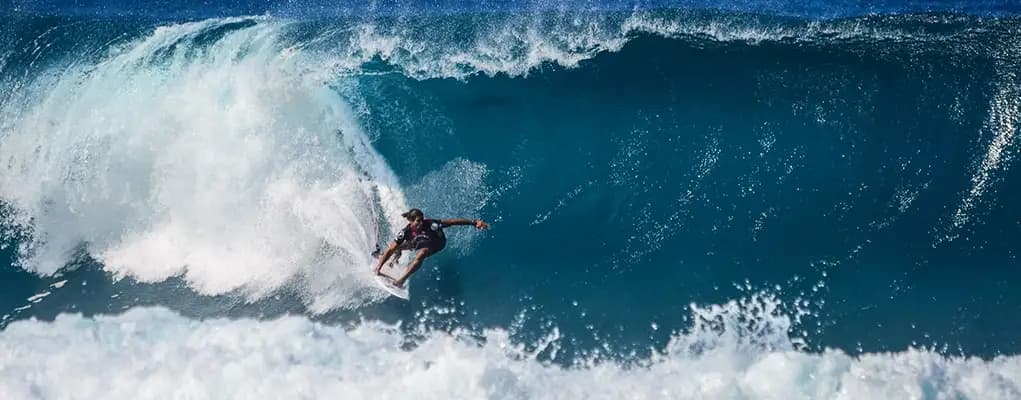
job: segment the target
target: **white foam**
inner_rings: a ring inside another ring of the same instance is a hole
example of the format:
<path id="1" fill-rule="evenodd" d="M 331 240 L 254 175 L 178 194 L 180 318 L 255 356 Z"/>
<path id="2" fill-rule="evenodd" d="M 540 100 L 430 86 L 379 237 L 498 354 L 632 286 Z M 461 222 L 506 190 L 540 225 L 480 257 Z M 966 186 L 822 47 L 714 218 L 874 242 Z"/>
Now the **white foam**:
<path id="1" fill-rule="evenodd" d="M 943 356 L 928 350 L 912 349 L 852 357 L 837 349 L 814 353 L 798 351 L 786 335 L 786 318 L 773 314 L 750 314 L 735 303 L 692 310 L 698 322 L 690 332 L 675 334 L 669 345 L 650 358 L 615 361 L 578 361 L 565 368 L 537 357 L 564 339 L 555 330 L 534 345 L 514 343 L 506 330 L 490 329 L 477 336 L 461 332 L 425 331 L 415 346 L 406 351 L 407 338 L 394 327 L 368 321 L 348 329 L 314 323 L 299 315 L 269 321 L 216 319 L 190 320 L 162 308 L 136 308 L 117 316 L 60 315 L 52 322 L 16 321 L 0 333 L 0 397 L 26 399 L 270 398 L 477 399 L 647 399 L 1015 399 L 1021 397 L 1021 356 L 1000 356 L 991 360 Z"/>
<path id="2" fill-rule="evenodd" d="M 25 87 L 27 102 L 5 108 L 0 147 L 0 199 L 17 208 L 21 224 L 29 228 L 33 240 L 23 245 L 21 266 L 41 274 L 55 274 L 82 245 L 114 275 L 152 283 L 178 275 L 203 294 L 242 293 L 255 299 L 291 283 L 314 311 L 357 305 L 380 296 L 365 273 L 375 239 L 370 203 L 379 203 L 386 218 L 396 223 L 405 200 L 394 175 L 371 145 L 346 104 L 327 85 L 304 54 L 284 51 L 278 40 L 285 23 L 266 19 L 219 19 L 157 28 L 151 35 L 119 47 L 98 65 L 50 72 Z M 222 38 L 211 42 L 205 37 L 219 29 L 228 30 Z M 246 20 L 254 25 L 229 28 Z"/>

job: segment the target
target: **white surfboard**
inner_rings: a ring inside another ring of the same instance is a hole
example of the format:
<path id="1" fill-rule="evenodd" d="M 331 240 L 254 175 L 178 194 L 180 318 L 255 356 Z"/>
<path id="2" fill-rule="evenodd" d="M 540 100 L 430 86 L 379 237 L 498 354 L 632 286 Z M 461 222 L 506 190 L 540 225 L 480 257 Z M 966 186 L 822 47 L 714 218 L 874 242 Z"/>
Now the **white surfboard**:
<path id="1" fill-rule="evenodd" d="M 382 289 L 394 296 L 405 300 L 409 300 L 409 291 L 410 281 L 405 281 L 403 287 L 397 287 L 393 285 L 393 280 L 402 275 L 405 272 L 407 265 L 395 265 L 387 263 L 380 271 L 382 275 L 376 275 L 375 280 Z M 369 271 L 373 271 L 376 265 L 373 265 Z"/>

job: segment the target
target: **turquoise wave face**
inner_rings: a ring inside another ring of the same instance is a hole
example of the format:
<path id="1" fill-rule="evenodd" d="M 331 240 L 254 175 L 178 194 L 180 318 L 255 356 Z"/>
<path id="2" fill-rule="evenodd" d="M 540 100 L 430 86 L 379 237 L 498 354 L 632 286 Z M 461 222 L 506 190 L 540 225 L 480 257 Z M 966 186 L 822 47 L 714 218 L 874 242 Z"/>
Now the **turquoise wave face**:
<path id="1" fill-rule="evenodd" d="M 687 308 L 765 294 L 806 348 L 837 347 L 853 353 L 929 345 L 981 356 L 1017 352 L 1018 320 L 1008 317 L 1021 303 L 1016 255 L 1021 219 L 1011 206 L 1019 196 L 1016 168 L 1019 97 L 1017 19 L 939 14 L 882 16 L 826 21 L 719 12 L 641 11 L 437 16 L 290 20 L 269 17 L 216 19 L 170 25 L 146 20 L 24 17 L 6 22 L 0 74 L 0 195 L 5 207 L 4 321 L 75 311 L 103 314 L 139 305 L 164 305 L 191 316 L 273 316 L 296 311 L 329 322 L 363 317 L 411 321 L 438 329 L 500 327 L 526 343 L 540 341 L 553 325 L 566 338 L 558 353 L 571 361 L 604 350 L 617 358 L 663 346 L 698 317 Z M 386 302 L 363 273 L 372 261 L 368 253 L 400 227 L 399 212 L 418 206 L 430 217 L 480 217 L 493 222 L 489 233 L 450 227 L 448 248 L 416 275 L 411 304 Z"/>
<path id="2" fill-rule="evenodd" d="M 360 77 L 356 99 L 367 105 L 366 126 L 380 133 L 376 145 L 409 190 L 409 202 L 442 215 L 477 209 L 456 201 L 481 190 L 493 194 L 478 214 L 500 219 L 497 227 L 466 256 L 448 256 L 453 272 L 439 266 L 437 287 L 435 298 L 464 297 L 486 319 L 538 303 L 581 336 L 588 327 L 639 347 L 647 338 L 648 321 L 669 321 L 678 304 L 725 301 L 751 288 L 780 291 L 787 304 L 806 303 L 819 312 L 801 326 L 813 343 L 839 343 L 842 348 L 893 349 L 939 335 L 938 341 L 990 354 L 1018 344 L 1008 337 L 1015 323 L 1002 318 L 1020 299 L 1008 283 L 1017 278 L 1014 243 L 1018 216 L 1005 199 L 1018 196 L 1008 165 L 1016 131 L 1018 81 L 1010 72 L 1010 28 L 976 33 L 964 19 L 923 17 L 893 17 L 818 25 L 780 22 L 764 26 L 727 19 L 729 31 L 711 33 L 696 22 L 671 38 L 639 34 L 618 52 L 601 54 L 567 70 L 547 63 L 523 76 L 473 76 L 465 80 L 411 79 L 399 73 Z M 486 188 L 464 184 L 484 165 Z M 523 298 L 521 305 L 485 301 L 496 290 L 502 298 Z"/>

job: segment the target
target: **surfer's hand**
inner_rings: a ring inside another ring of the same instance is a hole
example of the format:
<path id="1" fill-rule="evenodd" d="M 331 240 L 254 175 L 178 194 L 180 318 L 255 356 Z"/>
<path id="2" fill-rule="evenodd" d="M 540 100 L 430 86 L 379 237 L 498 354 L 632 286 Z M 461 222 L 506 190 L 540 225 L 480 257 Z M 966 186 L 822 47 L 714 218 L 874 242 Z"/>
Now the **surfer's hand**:
<path id="1" fill-rule="evenodd" d="M 488 228 L 489 226 L 487 223 L 480 219 L 474 221 L 476 222 L 474 223 L 475 227 L 479 230 L 483 230 Z"/>

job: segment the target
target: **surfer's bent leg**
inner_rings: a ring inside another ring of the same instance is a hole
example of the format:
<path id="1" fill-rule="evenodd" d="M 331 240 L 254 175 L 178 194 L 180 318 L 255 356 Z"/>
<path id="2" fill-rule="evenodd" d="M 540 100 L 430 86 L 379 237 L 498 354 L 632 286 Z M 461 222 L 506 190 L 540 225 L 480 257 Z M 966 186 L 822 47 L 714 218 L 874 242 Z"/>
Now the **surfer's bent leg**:
<path id="1" fill-rule="evenodd" d="M 413 261 L 409 266 L 408 271 L 399 279 L 394 282 L 395 286 L 402 287 L 404 283 L 421 265 L 425 259 L 441 251 L 445 247 L 446 241 L 442 240 L 440 241 L 435 241 L 428 243 L 428 245 L 424 247 L 420 247 L 418 253 Z"/>
<path id="2" fill-rule="evenodd" d="M 407 279 L 419 269 L 424 260 L 435 252 L 430 248 L 421 248 L 414 260 L 410 264 L 408 269 L 403 276 L 398 279 L 394 281 L 394 285 L 398 287 L 402 287 Z"/>

